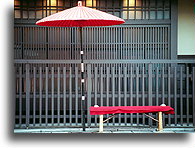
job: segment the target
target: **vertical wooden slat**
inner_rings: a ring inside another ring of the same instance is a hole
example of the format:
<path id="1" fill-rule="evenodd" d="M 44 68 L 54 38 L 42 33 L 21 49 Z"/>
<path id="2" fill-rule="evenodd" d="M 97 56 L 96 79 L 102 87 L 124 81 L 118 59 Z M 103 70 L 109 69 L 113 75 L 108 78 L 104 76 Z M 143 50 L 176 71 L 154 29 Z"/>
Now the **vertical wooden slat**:
<path id="1" fill-rule="evenodd" d="M 95 105 L 99 105 L 97 103 L 97 88 L 98 82 L 97 84 L 98 71 L 98 67 L 95 67 L 95 75 L 94 80 L 95 78 L 94 82 L 95 80 L 94 89 L 94 93 Z M 97 116 L 95 116 L 95 126 L 97 126 Z"/>
<path id="2" fill-rule="evenodd" d="M 100 106 L 103 106 L 103 67 L 100 67 Z"/>
<path id="3" fill-rule="evenodd" d="M 192 103 L 193 109 L 192 107 L 193 114 L 193 118 L 192 116 L 193 120 L 193 126 L 195 126 L 195 67 L 193 67 L 192 72 L 192 91 L 193 89 L 192 94 Z"/>
<path id="4" fill-rule="evenodd" d="M 156 67 L 156 105 L 159 106 L 160 105 L 159 102 L 159 67 Z"/>
<path id="5" fill-rule="evenodd" d="M 58 67 L 57 74 L 57 122 L 59 126 L 60 123 L 60 67 Z"/>
<path id="6" fill-rule="evenodd" d="M 63 117 L 64 127 L 66 124 L 66 67 L 63 67 Z"/>
<path id="7" fill-rule="evenodd" d="M 39 123 L 41 127 L 42 121 L 42 67 L 39 67 Z"/>
<path id="8" fill-rule="evenodd" d="M 156 27 L 158 28 L 157 31 L 158 29 L 157 34 L 157 43 L 158 41 L 157 50 L 157 59 L 160 59 L 160 47 L 161 49 L 160 40 L 160 32 L 161 28 L 160 27 Z"/>
<path id="9" fill-rule="evenodd" d="M 117 57 L 118 53 L 116 52 L 118 52 L 118 48 L 116 42 L 117 44 L 118 39 L 117 41 L 118 34 L 117 33 L 117 29 L 118 28 L 114 27 L 115 33 L 114 43 L 115 47 L 114 50 L 115 48 L 114 53 L 114 59 L 117 59 L 118 55 Z"/>
<path id="10" fill-rule="evenodd" d="M 72 68 L 70 65 L 69 74 L 69 122 L 71 126 L 72 124 Z"/>
<path id="11" fill-rule="evenodd" d="M 171 106 L 171 68 L 169 65 L 168 70 L 168 106 Z M 168 118 L 168 123 L 170 127 L 171 121 L 171 116 L 169 113 Z"/>
<path id="12" fill-rule="evenodd" d="M 182 126 L 183 124 L 183 70 L 181 66 L 180 71 L 180 120 Z"/>
<path id="13" fill-rule="evenodd" d="M 34 67 L 33 70 L 33 124 L 35 127 L 36 117 L 36 67 Z"/>
<path id="14" fill-rule="evenodd" d="M 111 28 L 107 28 L 108 30 L 108 35 L 107 33 L 108 41 L 108 59 L 111 59 L 112 58 L 111 51 L 111 37 L 110 32 Z"/>
<path id="15" fill-rule="evenodd" d="M 91 95 L 91 90 L 92 92 L 91 88 L 92 88 L 91 82 L 92 84 L 91 79 L 92 79 L 91 74 L 91 64 L 87 64 L 87 118 L 88 126 L 92 125 L 91 124 L 91 120 L 90 111 L 89 109 L 91 105 L 91 98 L 92 100 Z"/>
<path id="16" fill-rule="evenodd" d="M 140 56 L 140 27 L 138 27 L 137 30 L 137 43 L 136 41 L 137 47 L 137 59 L 138 59 L 142 58 Z"/>
<path id="17" fill-rule="evenodd" d="M 75 121 L 77 126 L 78 124 L 78 95 L 79 97 L 78 90 L 78 67 L 75 67 Z"/>
<path id="18" fill-rule="evenodd" d="M 165 87 L 164 85 L 166 85 L 164 83 L 165 79 L 164 72 L 164 66 L 163 64 L 162 71 L 162 75 L 161 73 L 162 77 L 162 102 L 164 105 L 165 101 L 165 96 L 164 98 L 165 90 L 164 91 Z M 164 121 L 164 120 L 163 119 L 163 121 Z"/>
<path id="19" fill-rule="evenodd" d="M 19 125 L 21 128 L 22 120 L 22 85 L 23 87 L 22 83 L 23 85 L 22 80 L 22 67 L 19 67 Z"/>
<path id="20" fill-rule="evenodd" d="M 151 32 L 152 30 L 152 46 L 151 50 L 153 50 L 151 52 L 153 56 L 152 55 L 151 59 L 154 59 L 155 55 L 154 53 L 155 47 L 154 42 L 155 44 L 155 34 L 154 36 L 155 32 L 155 27 L 152 27 Z"/>
<path id="21" fill-rule="evenodd" d="M 92 30 L 94 30 L 92 26 L 91 31 L 91 41 L 92 55 L 91 60 L 94 59 L 95 59 L 95 53 L 94 50 L 95 52 L 94 47 L 94 31 Z"/>
<path id="22" fill-rule="evenodd" d="M 30 103 L 30 65 L 28 64 L 26 64 L 26 126 L 28 129 L 29 125 L 29 120 L 30 106 L 29 107 Z"/>
<path id="23" fill-rule="evenodd" d="M 174 107 L 175 113 L 174 117 L 176 118 L 174 118 L 175 122 L 175 127 L 177 124 L 177 113 L 178 115 L 177 110 L 177 67 L 175 67 L 174 70 Z"/>
<path id="24" fill-rule="evenodd" d="M 139 67 L 136 67 L 136 106 L 139 106 Z M 139 125 L 139 114 L 138 113 L 136 114 L 137 118 L 137 125 Z"/>
<path id="25" fill-rule="evenodd" d="M 149 103 L 149 106 L 153 105 L 152 104 L 152 64 L 148 64 L 148 97 L 149 101 L 148 99 Z"/>
<path id="26" fill-rule="evenodd" d="M 110 70 L 109 66 L 107 67 L 106 68 L 106 106 L 109 106 L 109 84 L 110 74 Z M 110 115 L 107 115 L 107 119 L 109 116 Z M 109 123 L 108 121 L 107 123 Z"/>
<path id="27" fill-rule="evenodd" d="M 145 69 L 143 65 L 142 70 L 142 105 L 145 106 Z M 143 119 L 141 120 L 143 120 L 143 124 L 145 124 L 145 115 L 143 115 Z"/>
<path id="28" fill-rule="evenodd" d="M 127 68 L 125 65 L 123 74 L 124 80 L 124 106 L 127 106 Z M 127 125 L 127 115 L 125 112 L 124 119 L 125 117 L 124 123 L 125 121 L 125 125 Z"/>
<path id="29" fill-rule="evenodd" d="M 45 97 L 46 95 L 45 100 L 45 122 L 47 127 L 48 123 L 48 67 L 46 67 L 45 72 Z"/>
<path id="30" fill-rule="evenodd" d="M 163 63 L 162 72 L 161 76 L 162 74 L 162 104 L 165 104 L 165 68 Z M 163 126 L 165 123 L 165 114 L 163 117 Z"/>
<path id="31" fill-rule="evenodd" d="M 109 106 L 109 81 L 110 75 L 109 71 L 110 73 L 110 68 L 108 67 L 106 67 L 106 94 L 107 98 L 106 96 L 107 103 L 106 101 L 106 106 Z"/>
<path id="32" fill-rule="evenodd" d="M 123 41 L 123 33 L 122 30 L 124 29 L 122 27 L 120 27 L 120 40 L 119 43 L 121 43 L 121 44 L 119 44 L 120 45 L 120 52 L 122 53 L 120 54 L 120 59 L 123 59 L 123 56 L 125 58 L 125 55 L 123 54 L 125 50 L 125 48 L 123 49 L 124 41 Z M 123 49 L 123 50 L 122 49 Z"/>
<path id="33" fill-rule="evenodd" d="M 186 109 L 187 111 L 186 110 L 187 118 L 187 126 L 189 126 L 189 67 L 187 67 L 186 72 Z"/>
<path id="34" fill-rule="evenodd" d="M 54 67 L 52 67 L 51 70 L 51 113 L 52 123 L 52 127 L 54 124 Z"/>
<path id="35" fill-rule="evenodd" d="M 145 47 L 146 43 L 145 45 L 146 40 L 145 31 L 145 27 L 143 27 L 142 30 L 142 56 L 143 54 L 142 59 L 145 59 L 146 55 L 145 48 L 146 50 L 146 45 Z"/>
<path id="36" fill-rule="evenodd" d="M 149 101 L 148 99 L 149 104 L 148 102 L 149 106 L 152 106 L 152 64 L 150 64 L 152 63 L 148 64 L 148 97 Z M 152 126 L 152 122 L 153 121 L 149 120 L 149 125 Z M 153 114 L 150 113 L 149 115 L 151 116 Z"/>
<path id="37" fill-rule="evenodd" d="M 130 69 L 130 106 L 133 106 L 133 81 L 132 83 L 133 79 L 133 68 L 131 64 Z M 130 120 L 132 126 L 133 124 L 133 118 L 132 114 L 130 115 L 131 119 Z"/>
<path id="38" fill-rule="evenodd" d="M 97 28 L 97 32 L 98 42 L 98 50 L 97 48 L 98 54 L 98 59 L 101 59 L 100 48 L 101 50 L 100 40 L 101 36 L 100 38 L 100 32 L 101 34 L 100 29 L 101 28 Z"/>
<path id="39" fill-rule="evenodd" d="M 118 105 L 116 106 L 121 106 L 121 77 L 120 79 L 121 75 L 121 68 L 119 65 L 118 70 Z M 119 114 L 119 125 L 121 125 L 121 114 Z"/>
<path id="40" fill-rule="evenodd" d="M 111 73 L 112 71 L 112 106 L 115 106 L 115 68 L 113 65 L 112 69 Z M 113 121 L 113 126 L 115 123 L 115 119 L 114 117 L 112 123 Z"/>
<path id="41" fill-rule="evenodd" d="M 165 59 L 166 57 L 166 52 L 165 43 L 164 36 L 165 30 L 164 32 L 164 27 L 162 27 L 162 44 L 163 42 L 162 47 L 162 59 Z"/>

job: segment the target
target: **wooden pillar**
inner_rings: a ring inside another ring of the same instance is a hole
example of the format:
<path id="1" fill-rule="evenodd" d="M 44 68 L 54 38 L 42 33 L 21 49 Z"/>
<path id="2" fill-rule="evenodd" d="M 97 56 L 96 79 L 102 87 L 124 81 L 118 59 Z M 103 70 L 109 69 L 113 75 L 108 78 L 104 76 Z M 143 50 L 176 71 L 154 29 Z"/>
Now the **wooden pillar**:
<path id="1" fill-rule="evenodd" d="M 158 125 L 158 131 L 163 131 L 163 127 L 162 116 L 162 112 L 158 112 L 158 122 L 159 120 Z"/>
<path id="2" fill-rule="evenodd" d="M 99 115 L 99 133 L 102 133 L 103 131 L 103 115 Z"/>

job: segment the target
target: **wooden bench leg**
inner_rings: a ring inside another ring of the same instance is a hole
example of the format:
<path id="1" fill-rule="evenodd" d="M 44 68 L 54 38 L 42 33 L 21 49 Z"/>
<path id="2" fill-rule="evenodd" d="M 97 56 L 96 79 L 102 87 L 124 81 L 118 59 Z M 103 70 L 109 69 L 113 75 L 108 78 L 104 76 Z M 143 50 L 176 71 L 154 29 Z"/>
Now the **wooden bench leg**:
<path id="1" fill-rule="evenodd" d="M 162 116 L 162 112 L 158 112 L 158 122 L 159 120 L 158 125 L 158 131 L 163 131 L 163 127 Z"/>
<path id="2" fill-rule="evenodd" d="M 102 133 L 103 131 L 103 115 L 99 115 L 99 133 Z"/>

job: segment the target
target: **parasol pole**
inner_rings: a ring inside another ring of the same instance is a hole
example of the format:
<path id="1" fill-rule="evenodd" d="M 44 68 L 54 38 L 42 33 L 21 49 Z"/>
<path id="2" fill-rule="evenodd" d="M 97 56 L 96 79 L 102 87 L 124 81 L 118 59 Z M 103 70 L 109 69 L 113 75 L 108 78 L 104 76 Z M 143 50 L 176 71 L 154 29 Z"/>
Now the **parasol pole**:
<path id="1" fill-rule="evenodd" d="M 83 54 L 84 54 L 82 46 L 82 27 L 79 27 L 80 37 L 80 47 L 81 63 L 81 118 L 83 131 L 85 131 L 85 99 L 84 86 L 85 82 L 84 77 L 84 69 Z"/>

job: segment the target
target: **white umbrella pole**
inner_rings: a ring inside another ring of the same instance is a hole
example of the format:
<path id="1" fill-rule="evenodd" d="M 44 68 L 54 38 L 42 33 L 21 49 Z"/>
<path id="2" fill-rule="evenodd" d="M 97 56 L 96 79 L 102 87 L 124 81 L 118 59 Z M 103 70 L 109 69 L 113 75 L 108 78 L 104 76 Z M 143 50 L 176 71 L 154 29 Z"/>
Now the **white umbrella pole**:
<path id="1" fill-rule="evenodd" d="M 79 27 L 80 37 L 80 43 L 81 47 L 80 48 L 81 62 L 81 118 L 83 131 L 85 131 L 85 99 L 84 86 L 85 82 L 84 77 L 84 69 L 83 54 L 84 54 L 82 46 L 82 27 Z"/>

